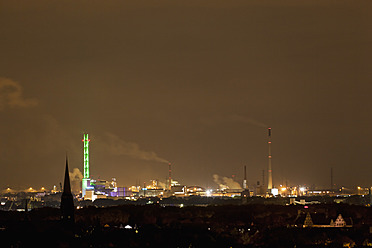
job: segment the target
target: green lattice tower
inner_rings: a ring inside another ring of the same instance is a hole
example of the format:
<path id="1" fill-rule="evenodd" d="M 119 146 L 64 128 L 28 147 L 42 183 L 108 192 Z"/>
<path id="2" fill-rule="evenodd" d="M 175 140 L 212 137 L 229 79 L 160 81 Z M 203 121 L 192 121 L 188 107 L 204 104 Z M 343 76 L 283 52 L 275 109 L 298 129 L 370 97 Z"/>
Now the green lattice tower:
<path id="1" fill-rule="evenodd" d="M 82 140 L 84 143 L 84 173 L 82 181 L 82 197 L 84 197 L 86 193 L 86 190 L 88 186 L 88 182 L 90 177 L 89 172 L 89 144 L 90 140 L 88 136 L 88 134 L 83 134 L 83 140 Z"/>

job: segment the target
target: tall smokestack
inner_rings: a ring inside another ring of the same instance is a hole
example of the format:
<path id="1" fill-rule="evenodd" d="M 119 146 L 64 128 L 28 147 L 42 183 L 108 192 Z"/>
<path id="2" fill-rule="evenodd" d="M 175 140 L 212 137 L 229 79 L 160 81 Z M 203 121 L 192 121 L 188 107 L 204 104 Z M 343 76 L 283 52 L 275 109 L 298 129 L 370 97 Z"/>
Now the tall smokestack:
<path id="1" fill-rule="evenodd" d="M 246 166 L 244 166 L 244 176 L 243 185 L 243 189 L 247 189 L 247 179 L 246 170 Z"/>
<path id="2" fill-rule="evenodd" d="M 168 185 L 168 189 L 171 190 L 171 163 L 169 163 L 169 172 Z"/>
<path id="3" fill-rule="evenodd" d="M 272 171 L 271 158 L 272 160 L 271 151 L 271 129 L 269 126 L 268 131 L 268 161 L 269 159 L 268 168 L 268 190 L 271 191 L 272 187 Z"/>
<path id="4" fill-rule="evenodd" d="M 330 176 L 331 184 L 331 188 L 330 188 L 332 192 L 333 188 L 333 169 L 331 166 L 331 178 Z"/>

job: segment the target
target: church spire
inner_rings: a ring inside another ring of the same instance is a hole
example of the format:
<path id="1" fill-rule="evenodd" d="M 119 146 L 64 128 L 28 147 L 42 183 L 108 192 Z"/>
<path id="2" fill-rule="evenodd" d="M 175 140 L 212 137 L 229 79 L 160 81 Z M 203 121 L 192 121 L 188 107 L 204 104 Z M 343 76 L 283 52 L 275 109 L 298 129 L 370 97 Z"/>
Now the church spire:
<path id="1" fill-rule="evenodd" d="M 74 208 L 73 197 L 71 191 L 70 180 L 69 176 L 68 161 L 67 157 L 66 155 L 66 159 L 65 176 L 64 181 L 63 192 L 61 198 L 61 206 L 60 204 L 61 212 L 61 220 L 73 223 L 74 221 Z"/>
<path id="2" fill-rule="evenodd" d="M 66 161 L 65 174 L 63 190 L 63 194 L 71 194 L 70 180 L 69 175 L 68 162 L 67 155 L 66 157 Z"/>

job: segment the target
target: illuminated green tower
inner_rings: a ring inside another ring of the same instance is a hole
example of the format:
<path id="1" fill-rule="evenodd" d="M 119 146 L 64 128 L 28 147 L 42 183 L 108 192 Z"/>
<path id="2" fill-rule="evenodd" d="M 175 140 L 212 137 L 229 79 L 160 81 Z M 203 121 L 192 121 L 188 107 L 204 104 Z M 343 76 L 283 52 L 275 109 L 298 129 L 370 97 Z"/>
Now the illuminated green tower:
<path id="1" fill-rule="evenodd" d="M 82 140 L 84 143 L 84 173 L 82 181 L 82 196 L 83 198 L 86 194 L 86 190 L 89 186 L 90 177 L 89 172 L 89 145 L 90 139 L 88 138 L 88 134 L 83 134 L 83 140 Z"/>

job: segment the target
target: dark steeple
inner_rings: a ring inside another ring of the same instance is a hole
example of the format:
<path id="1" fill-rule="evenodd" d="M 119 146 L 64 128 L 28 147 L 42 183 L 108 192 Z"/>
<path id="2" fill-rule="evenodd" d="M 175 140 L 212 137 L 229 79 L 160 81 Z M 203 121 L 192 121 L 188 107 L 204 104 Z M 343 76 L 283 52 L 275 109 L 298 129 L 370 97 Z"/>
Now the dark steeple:
<path id="1" fill-rule="evenodd" d="M 63 194 L 67 194 L 71 195 L 70 179 L 69 176 L 68 161 L 66 156 L 66 161 L 65 176 L 64 181 Z"/>
<path id="2" fill-rule="evenodd" d="M 61 199 L 61 204 L 60 209 L 61 207 L 61 219 L 62 221 L 67 222 L 74 223 L 74 208 L 73 197 L 71 191 L 69 173 L 67 156 L 66 158 L 66 163 L 65 174 L 63 191 Z"/>

